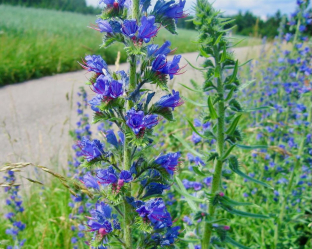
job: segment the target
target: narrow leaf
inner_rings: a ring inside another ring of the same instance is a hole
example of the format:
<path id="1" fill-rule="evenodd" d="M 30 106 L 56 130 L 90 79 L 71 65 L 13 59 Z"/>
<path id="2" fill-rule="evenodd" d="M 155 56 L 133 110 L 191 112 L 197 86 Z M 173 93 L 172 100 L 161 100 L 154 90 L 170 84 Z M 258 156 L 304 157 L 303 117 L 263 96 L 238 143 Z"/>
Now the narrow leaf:
<path id="1" fill-rule="evenodd" d="M 231 78 L 230 77 L 229 82 L 226 83 L 228 84 L 232 84 L 230 83 L 234 82 L 235 79 L 237 75 L 238 69 L 238 60 L 236 60 L 233 72 Z"/>
<path id="2" fill-rule="evenodd" d="M 229 101 L 232 97 L 235 90 L 235 87 L 233 87 L 228 94 L 225 100 L 225 101 Z"/>
<path id="3" fill-rule="evenodd" d="M 206 105 L 199 103 L 196 102 L 186 97 L 183 97 L 183 99 L 184 99 L 188 102 L 197 106 L 202 107 L 208 107 Z"/>
<path id="4" fill-rule="evenodd" d="M 247 206 L 254 205 L 253 203 L 239 202 L 233 200 L 226 196 L 224 196 L 219 199 L 222 204 L 229 206 Z"/>
<path id="5" fill-rule="evenodd" d="M 243 245 L 237 242 L 230 237 L 228 236 L 226 236 L 225 242 L 230 244 L 238 248 L 243 249 L 250 249 L 250 248 Z"/>
<path id="6" fill-rule="evenodd" d="M 181 85 L 187 89 L 194 92 L 203 93 L 203 91 L 201 90 L 196 90 L 189 87 L 183 84 L 179 83 Z"/>
<path id="7" fill-rule="evenodd" d="M 214 43 L 214 45 L 217 45 L 220 41 L 223 35 L 223 34 L 224 33 L 220 34 Z"/>
<path id="8" fill-rule="evenodd" d="M 207 176 L 201 171 L 200 171 L 198 167 L 193 166 L 192 168 L 196 174 L 203 176 Z"/>
<path id="9" fill-rule="evenodd" d="M 238 115 L 233 121 L 229 128 L 226 130 L 226 134 L 230 135 L 233 134 L 236 129 L 237 126 L 242 115 Z"/>
<path id="10" fill-rule="evenodd" d="M 211 118 L 212 119 L 217 119 L 218 117 L 217 113 L 212 103 L 211 98 L 209 95 L 208 100 L 208 106 Z"/>
<path id="11" fill-rule="evenodd" d="M 255 80 L 251 80 L 251 81 L 246 82 L 240 86 L 238 88 L 239 92 L 240 91 L 244 89 L 250 85 L 255 82 Z"/>
<path id="12" fill-rule="evenodd" d="M 199 133 L 195 127 L 194 127 L 193 123 L 189 120 L 187 120 L 193 131 L 198 135 L 203 138 L 206 138 L 203 134 Z"/>
<path id="13" fill-rule="evenodd" d="M 270 217 L 265 215 L 251 213 L 242 211 L 235 209 L 229 208 L 225 206 L 221 205 L 222 208 L 226 211 L 234 215 L 238 215 L 239 216 L 253 218 L 266 219 L 270 219 Z"/>
<path id="14" fill-rule="evenodd" d="M 230 154 L 233 149 L 234 149 L 236 145 L 235 144 L 233 145 L 229 148 L 228 149 L 224 154 L 221 159 L 221 161 L 225 160 Z"/>
<path id="15" fill-rule="evenodd" d="M 189 61 L 185 58 L 184 58 L 192 68 L 202 71 L 204 70 L 208 70 L 204 68 L 199 68 L 195 66 Z"/>

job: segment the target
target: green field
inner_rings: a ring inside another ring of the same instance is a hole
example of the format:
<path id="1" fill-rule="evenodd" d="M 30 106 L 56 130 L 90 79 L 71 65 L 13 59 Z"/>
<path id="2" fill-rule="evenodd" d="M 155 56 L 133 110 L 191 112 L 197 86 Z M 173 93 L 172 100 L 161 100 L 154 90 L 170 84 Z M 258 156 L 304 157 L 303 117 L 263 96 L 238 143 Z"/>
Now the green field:
<path id="1" fill-rule="evenodd" d="M 12 83 L 19 82 L 48 75 L 77 70 L 81 68 L 77 62 L 87 54 L 101 54 L 109 64 L 114 63 L 118 51 L 122 51 L 121 58 L 121 62 L 126 61 L 126 56 L 121 45 L 114 45 L 105 50 L 99 48 L 102 35 L 91 29 L 87 28 L 88 24 L 95 23 L 96 16 L 64 12 L 60 12 L 53 10 L 38 9 L 0 5 L 0 59 L 1 63 L 0 68 L 0 86 Z M 196 40 L 197 32 L 188 30 L 179 30 L 179 36 L 172 37 L 165 29 L 161 29 L 158 36 L 155 40 L 156 43 L 160 43 L 170 38 L 173 48 L 178 47 L 177 53 L 183 53 L 196 51 L 197 45 L 191 41 Z M 245 46 L 253 44 L 259 44 L 261 40 L 248 38 L 238 45 Z"/>

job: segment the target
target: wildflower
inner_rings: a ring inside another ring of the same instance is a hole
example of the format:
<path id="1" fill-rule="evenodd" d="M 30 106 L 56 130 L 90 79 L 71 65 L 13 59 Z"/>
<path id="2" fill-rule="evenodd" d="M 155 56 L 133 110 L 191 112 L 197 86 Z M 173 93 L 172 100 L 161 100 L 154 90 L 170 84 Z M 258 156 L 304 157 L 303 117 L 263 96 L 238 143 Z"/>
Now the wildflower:
<path id="1" fill-rule="evenodd" d="M 109 22 L 110 21 L 99 19 L 97 19 L 96 22 L 98 26 L 98 30 L 97 28 L 93 28 L 96 30 L 101 32 L 102 33 L 104 32 L 109 33 L 113 33 L 113 31 L 112 27 Z"/>
<path id="2" fill-rule="evenodd" d="M 156 72 L 162 72 L 166 66 L 167 65 L 166 56 L 162 54 L 159 54 L 152 63 L 152 70 Z"/>
<path id="3" fill-rule="evenodd" d="M 78 145 L 80 148 L 82 153 L 85 157 L 88 162 L 89 162 L 92 160 L 102 156 L 104 154 L 103 145 L 100 141 L 95 139 L 96 140 L 91 141 L 89 140 L 85 137 L 84 136 Z"/>
<path id="4" fill-rule="evenodd" d="M 180 92 L 172 90 L 172 94 L 167 95 L 162 97 L 161 98 L 156 104 L 157 105 L 164 107 L 171 107 L 173 111 L 175 107 L 181 106 L 184 102 L 181 98 L 180 99 L 179 93 Z"/>
<path id="5" fill-rule="evenodd" d="M 98 74 L 107 74 L 104 72 L 108 71 L 108 67 L 106 63 L 100 55 L 87 55 L 85 58 L 84 65 L 81 64 L 81 66 L 89 71 L 92 71 Z"/>
<path id="6" fill-rule="evenodd" d="M 161 198 L 157 199 L 151 199 L 148 201 L 144 203 L 138 208 L 137 207 L 136 211 L 143 219 L 147 217 L 152 224 L 155 230 L 156 229 L 161 229 L 166 227 L 170 227 L 172 224 L 171 216 L 167 210 L 165 205 L 162 199 Z"/>
<path id="7" fill-rule="evenodd" d="M 165 41 L 165 43 L 159 48 L 160 47 L 156 44 L 152 44 L 148 46 L 147 47 L 147 51 L 148 57 L 154 56 L 155 58 L 158 55 L 162 54 L 166 56 L 171 52 L 170 48 L 169 47 L 171 46 L 171 42 L 169 41 Z"/>
<path id="8" fill-rule="evenodd" d="M 168 185 L 164 185 L 159 183 L 151 182 L 145 188 L 145 193 L 144 198 L 153 195 L 158 194 L 162 194 L 164 190 L 169 188 L 169 186 Z M 141 183 L 144 187 L 146 184 L 146 180 L 145 179 L 143 183 L 143 180 Z"/>
<path id="9" fill-rule="evenodd" d="M 171 77 L 169 78 L 172 79 L 174 75 L 177 75 L 181 69 L 180 69 L 178 64 L 179 64 L 181 57 L 181 55 L 177 55 L 175 56 L 174 56 L 173 60 L 167 63 L 166 66 L 162 71 L 162 73 L 167 74 Z"/>
<path id="10" fill-rule="evenodd" d="M 137 23 L 138 22 L 134 19 L 130 20 L 125 20 L 123 23 L 122 28 L 121 30 L 124 35 L 131 38 L 135 38 L 135 35 L 138 29 Z"/>
<path id="11" fill-rule="evenodd" d="M 112 184 L 117 183 L 118 179 L 118 177 L 114 169 L 110 166 L 109 168 L 105 169 L 98 170 L 96 173 L 97 177 L 101 180 L 100 183 L 103 184 Z"/>
<path id="12" fill-rule="evenodd" d="M 99 190 L 99 185 L 95 177 L 92 176 L 90 172 L 89 172 L 83 176 L 83 180 L 82 180 L 86 187 L 91 188 L 93 188 Z"/>
<path id="13" fill-rule="evenodd" d="M 141 19 L 141 25 L 139 28 L 138 34 L 138 38 L 144 40 L 145 44 L 146 43 L 150 42 L 151 38 L 157 35 L 158 29 L 156 25 L 155 24 L 155 17 L 153 16 L 148 16 L 150 17 L 143 16 Z"/>
<path id="14" fill-rule="evenodd" d="M 157 125 L 158 121 L 157 115 L 147 115 L 145 116 L 143 111 L 135 111 L 135 109 L 133 108 L 127 112 L 126 119 L 126 123 L 133 131 L 137 136 L 142 130 L 143 132 L 146 128 L 150 129 L 156 125 Z"/>
<path id="15" fill-rule="evenodd" d="M 161 15 L 165 16 L 169 18 L 174 18 L 175 20 L 179 18 L 183 18 L 187 16 L 186 15 L 183 11 L 186 1 L 187 0 L 180 0 L 179 3 L 175 3 L 175 1 L 173 0 L 169 0 L 171 1 L 167 2 L 163 0 L 158 0 L 154 7 L 153 13 L 158 14 L 156 15 Z"/>
<path id="16" fill-rule="evenodd" d="M 178 153 L 169 153 L 165 155 L 159 157 L 153 162 L 156 164 L 160 165 L 166 169 L 169 174 L 173 175 L 175 170 L 175 168 L 178 164 L 179 163 L 178 160 L 181 155 L 180 152 L 176 152 Z"/>
<path id="17" fill-rule="evenodd" d="M 108 220 L 111 218 L 111 213 L 112 209 L 109 206 L 102 202 L 99 203 L 97 203 L 95 209 L 90 211 L 92 217 L 89 217 L 88 216 L 89 220 L 87 224 L 88 225 L 90 229 L 89 231 L 96 231 L 103 237 L 113 231 L 112 223 Z"/>

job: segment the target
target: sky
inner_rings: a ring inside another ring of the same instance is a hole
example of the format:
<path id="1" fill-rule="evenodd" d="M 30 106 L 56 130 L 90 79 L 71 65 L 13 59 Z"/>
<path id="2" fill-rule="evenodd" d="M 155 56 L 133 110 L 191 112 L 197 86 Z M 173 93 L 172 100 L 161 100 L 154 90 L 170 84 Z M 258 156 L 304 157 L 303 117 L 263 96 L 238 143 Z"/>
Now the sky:
<path id="1" fill-rule="evenodd" d="M 215 8 L 225 12 L 225 14 L 231 15 L 238 13 L 239 10 L 242 10 L 244 12 L 248 10 L 264 19 L 269 15 L 273 15 L 280 9 L 283 14 L 289 14 L 294 11 L 295 7 L 295 0 L 215 0 L 214 6 Z M 192 6 L 197 0 L 186 0 L 186 9 L 188 13 L 191 13 Z M 97 6 L 99 0 L 86 0 L 89 5 Z M 157 0 L 153 0 L 154 3 Z"/>

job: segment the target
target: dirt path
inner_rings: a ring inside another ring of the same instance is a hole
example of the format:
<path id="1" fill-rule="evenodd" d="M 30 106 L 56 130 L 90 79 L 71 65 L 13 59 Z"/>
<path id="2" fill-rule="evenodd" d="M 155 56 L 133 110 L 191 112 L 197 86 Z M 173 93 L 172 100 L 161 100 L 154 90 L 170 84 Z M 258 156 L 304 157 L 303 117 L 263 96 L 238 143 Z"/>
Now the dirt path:
<path id="1" fill-rule="evenodd" d="M 79 71 L 42 78 L 0 88 L 0 97 L 1 101 L 0 116 L 0 165 L 5 162 L 28 161 L 49 167 L 57 168 L 61 168 L 67 164 L 67 156 L 70 151 L 72 142 L 68 134 L 70 127 L 74 127 L 77 120 L 76 110 L 77 92 L 80 86 L 84 86 L 88 76 L 85 71 Z M 177 83 L 189 84 L 191 78 L 201 83 L 201 73 L 188 66 L 186 66 L 186 73 L 175 77 L 174 81 L 169 84 L 178 89 Z M 260 45 L 255 47 L 250 47 L 238 48 L 234 50 L 235 56 L 242 61 L 248 58 L 257 58 L 261 47 Z M 199 65 L 196 61 L 197 53 L 189 53 L 182 56 L 188 59 L 192 64 Z M 127 70 L 127 64 L 121 64 L 120 69 Z M 89 98 L 95 94 L 86 87 L 89 94 Z M 182 60 L 182 64 L 186 64 L 186 60 Z M 115 70 L 115 66 L 111 66 L 111 70 Z"/>

